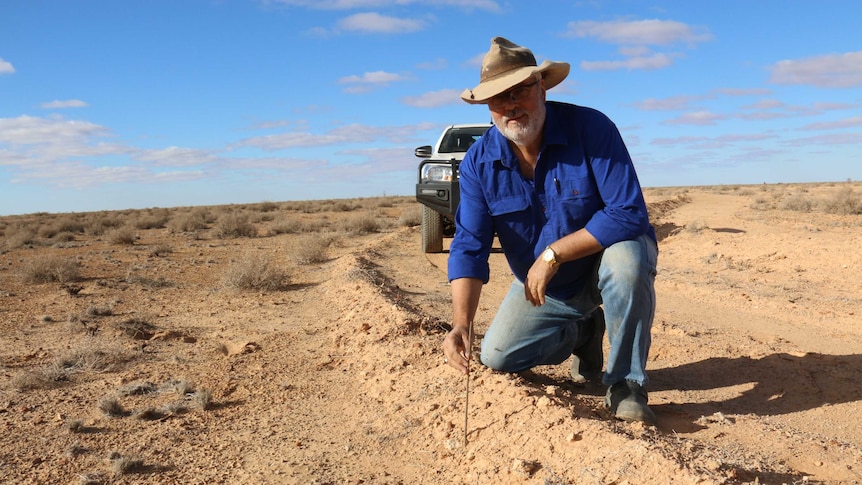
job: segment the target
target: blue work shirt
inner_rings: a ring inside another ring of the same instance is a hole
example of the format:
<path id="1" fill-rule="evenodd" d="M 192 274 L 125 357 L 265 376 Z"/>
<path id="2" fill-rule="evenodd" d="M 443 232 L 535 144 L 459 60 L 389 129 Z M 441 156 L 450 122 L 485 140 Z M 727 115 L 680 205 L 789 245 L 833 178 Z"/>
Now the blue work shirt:
<path id="1" fill-rule="evenodd" d="M 488 258 L 496 232 L 515 278 L 523 282 L 531 266 L 548 245 L 584 227 L 605 248 L 617 242 L 648 234 L 655 239 L 640 185 L 632 162 L 618 129 L 608 117 L 594 109 L 556 102 L 546 102 L 546 117 L 542 146 L 532 181 L 522 176 L 517 157 L 504 136 L 494 126 L 470 148 L 460 164 L 460 201 L 456 214 L 456 230 L 448 261 L 448 280 L 469 277 L 488 282 L 490 274 Z M 593 270 L 598 254 L 562 264 L 547 288 L 547 295 L 566 300 L 578 293 Z"/>

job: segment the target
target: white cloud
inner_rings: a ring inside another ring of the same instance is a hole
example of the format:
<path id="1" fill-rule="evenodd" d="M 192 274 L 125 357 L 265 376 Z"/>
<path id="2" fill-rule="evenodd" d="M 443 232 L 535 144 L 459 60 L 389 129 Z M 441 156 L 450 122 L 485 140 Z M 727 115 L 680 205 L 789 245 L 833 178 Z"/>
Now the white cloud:
<path id="1" fill-rule="evenodd" d="M 862 51 L 839 54 L 832 54 L 795 60 L 785 60 L 778 62 L 770 68 L 771 72 L 770 82 L 785 85 L 809 85 L 826 88 L 842 88 L 862 86 Z"/>
<path id="2" fill-rule="evenodd" d="M 385 72 L 386 71 L 375 71 L 373 72 L 367 72 L 360 76 L 354 75 L 343 77 L 337 81 L 341 84 L 364 84 L 385 85 L 389 83 L 403 81 L 407 78 L 398 74 Z"/>
<path id="3" fill-rule="evenodd" d="M 725 119 L 727 117 L 705 110 L 683 113 L 681 116 L 663 122 L 663 124 L 674 125 L 694 125 L 701 126 L 714 125 L 718 121 Z"/>
<path id="4" fill-rule="evenodd" d="M 352 15 L 340 20 L 337 25 L 338 29 L 344 31 L 371 33 L 380 33 L 391 34 L 415 32 L 424 29 L 424 22 L 413 19 L 405 19 L 383 15 L 376 13 L 370 12 L 368 13 L 359 13 Z"/>
<path id="5" fill-rule="evenodd" d="M 633 104 L 638 109 L 648 111 L 671 111 L 688 109 L 693 102 L 699 101 L 707 98 L 710 96 L 697 96 L 681 95 L 661 99 L 649 98 Z"/>
<path id="6" fill-rule="evenodd" d="M 857 116 L 840 120 L 825 122 L 813 123 L 802 127 L 801 130 L 826 130 L 841 129 L 862 126 L 862 117 Z"/>
<path id="7" fill-rule="evenodd" d="M 648 57 L 635 57 L 614 61 L 582 61 L 580 65 L 583 70 L 590 71 L 598 71 L 623 69 L 634 70 L 652 70 L 664 68 L 672 65 L 672 57 L 677 57 L 680 55 L 670 54 L 658 53 Z"/>
<path id="8" fill-rule="evenodd" d="M 42 103 L 40 106 L 41 108 L 50 109 L 80 108 L 90 106 L 86 102 L 76 99 L 71 99 L 69 100 L 55 100 L 50 102 Z"/>
<path id="9" fill-rule="evenodd" d="M 785 144 L 800 147 L 809 147 L 813 145 L 823 145 L 827 146 L 838 145 L 862 145 L 862 132 L 854 133 L 838 133 L 826 134 L 812 137 L 789 140 Z"/>
<path id="10" fill-rule="evenodd" d="M 6 143 L 12 145 L 56 144 L 71 141 L 80 142 L 92 137 L 109 135 L 109 129 L 86 121 L 72 120 L 67 120 L 58 117 L 50 118 L 42 118 L 23 115 L 16 118 L 0 118 L 0 143 Z"/>
<path id="11" fill-rule="evenodd" d="M 601 42 L 620 46 L 618 50 L 623 59 L 603 61 L 582 61 L 580 65 L 582 69 L 589 71 L 617 70 L 621 69 L 636 70 L 651 70 L 660 69 L 670 66 L 674 59 L 683 56 L 678 53 L 654 53 L 648 46 L 668 46 L 676 44 L 687 44 L 691 46 L 712 39 L 712 35 L 704 29 L 696 28 L 680 22 L 652 19 L 648 20 L 626 21 L 621 20 L 605 22 L 587 21 L 569 22 L 567 31 L 562 35 L 566 37 L 593 38 Z"/>
<path id="12" fill-rule="evenodd" d="M 14 67 L 10 62 L 6 61 L 2 58 L 0 58 L 0 75 L 7 74 L 12 74 L 16 72 Z"/>
<path id="13" fill-rule="evenodd" d="M 133 159 L 146 162 L 150 162 L 158 166 L 167 166 L 178 167 L 207 165 L 217 162 L 218 158 L 210 152 L 205 150 L 173 146 L 161 149 L 154 149 L 142 150 L 135 152 L 132 156 Z"/>
<path id="14" fill-rule="evenodd" d="M 428 61 L 417 64 L 417 69 L 428 70 L 445 70 L 448 66 L 447 60 L 443 58 L 439 58 L 433 61 Z"/>
<path id="15" fill-rule="evenodd" d="M 499 3 L 492 0 L 371 0 L 265 0 L 265 3 L 274 3 L 292 6 L 328 10 L 342 10 L 376 8 L 403 6 L 410 5 L 444 7 L 456 7 L 468 10 L 475 9 L 496 12 L 501 10 Z"/>
<path id="16" fill-rule="evenodd" d="M 346 84 L 350 85 L 342 91 L 349 93 L 356 94 L 368 92 L 378 87 L 382 87 L 394 82 L 399 82 L 409 79 L 406 77 L 398 74 L 390 73 L 383 71 L 377 71 L 373 72 L 367 72 L 360 76 L 354 75 L 344 77 L 338 80 L 338 84 Z"/>
<path id="17" fill-rule="evenodd" d="M 378 127 L 358 124 L 344 125 L 321 134 L 317 134 L 306 132 L 293 132 L 246 138 L 236 143 L 233 147 L 254 147 L 266 150 L 272 150 L 339 145 L 354 143 L 370 143 L 381 140 L 396 143 L 400 143 L 414 139 L 417 132 L 428 130 L 438 126 L 430 123 L 423 123 L 418 125 L 398 126 L 382 126 Z"/>
<path id="18" fill-rule="evenodd" d="M 448 105 L 458 104 L 462 103 L 460 96 L 461 90 L 451 89 L 444 89 L 425 93 L 418 96 L 411 96 L 402 98 L 402 102 L 409 106 L 421 108 L 433 108 Z"/>
<path id="19" fill-rule="evenodd" d="M 695 28 L 680 22 L 665 20 L 649 19 L 651 20 L 624 21 L 620 20 L 607 22 L 587 21 L 569 22 L 567 31 L 563 36 L 585 38 L 595 38 L 603 42 L 614 44 L 632 46 L 655 45 L 669 45 L 682 42 L 691 44 L 711 40 L 713 36 L 704 29 Z"/>
<path id="20" fill-rule="evenodd" d="M 748 89 L 734 88 L 720 88 L 713 91 L 717 93 L 728 96 L 752 96 L 767 95 L 772 94 L 770 90 L 762 88 L 752 88 Z"/>

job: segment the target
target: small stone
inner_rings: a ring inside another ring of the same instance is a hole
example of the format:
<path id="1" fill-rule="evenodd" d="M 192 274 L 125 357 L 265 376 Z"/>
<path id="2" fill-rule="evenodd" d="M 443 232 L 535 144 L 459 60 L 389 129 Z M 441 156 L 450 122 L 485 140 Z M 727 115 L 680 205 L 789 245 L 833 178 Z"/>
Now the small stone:
<path id="1" fill-rule="evenodd" d="M 514 459 L 512 465 L 512 471 L 520 474 L 528 476 L 532 476 L 539 468 L 539 463 L 534 461 L 519 459 Z"/>

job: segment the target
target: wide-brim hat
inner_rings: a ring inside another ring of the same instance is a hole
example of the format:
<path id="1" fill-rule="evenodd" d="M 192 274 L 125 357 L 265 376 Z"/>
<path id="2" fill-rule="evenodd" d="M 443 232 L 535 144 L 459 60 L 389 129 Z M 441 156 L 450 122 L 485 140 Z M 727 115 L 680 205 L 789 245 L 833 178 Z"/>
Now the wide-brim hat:
<path id="1" fill-rule="evenodd" d="M 484 56 L 481 68 L 480 82 L 474 89 L 465 89 L 460 97 L 469 104 L 485 104 L 493 97 L 521 83 L 537 73 L 542 73 L 545 89 L 549 89 L 561 83 L 567 76 L 570 70 L 570 64 L 563 62 L 555 62 L 546 60 L 538 66 L 535 57 L 529 49 L 518 45 L 502 37 L 496 37 L 491 40 L 491 46 L 489 52 Z"/>

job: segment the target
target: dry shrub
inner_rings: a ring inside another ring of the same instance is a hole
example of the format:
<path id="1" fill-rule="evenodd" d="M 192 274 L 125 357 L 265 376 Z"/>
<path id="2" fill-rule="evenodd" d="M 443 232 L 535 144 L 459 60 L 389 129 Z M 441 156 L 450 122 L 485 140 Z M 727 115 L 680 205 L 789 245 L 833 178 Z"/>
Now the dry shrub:
<path id="1" fill-rule="evenodd" d="M 862 199 L 849 185 L 842 188 L 829 199 L 823 202 L 823 209 L 826 213 L 841 215 L 857 215 L 862 214 Z"/>
<path id="2" fill-rule="evenodd" d="M 133 473 L 141 472 L 145 470 L 144 461 L 138 457 L 126 456 L 120 456 L 119 453 L 113 452 L 111 460 L 111 467 L 114 475 L 118 476 Z"/>
<path id="3" fill-rule="evenodd" d="M 757 195 L 754 200 L 750 206 L 751 209 L 759 211 L 765 211 L 774 209 L 774 203 L 768 199 L 761 195 Z"/>
<path id="4" fill-rule="evenodd" d="M 361 205 L 351 201 L 337 200 L 327 201 L 322 204 L 321 209 L 322 211 L 331 212 L 349 212 L 361 208 Z"/>
<path id="5" fill-rule="evenodd" d="M 370 213 L 365 213 L 346 219 L 342 222 L 341 226 L 343 230 L 352 235 L 362 235 L 379 232 L 381 229 L 380 218 Z"/>
<path id="6" fill-rule="evenodd" d="M 67 216 L 57 221 L 54 227 L 58 232 L 85 233 L 85 227 L 84 223 L 77 218 L 72 216 Z"/>
<path id="7" fill-rule="evenodd" d="M 150 382 L 144 381 L 139 381 L 128 384 L 118 389 L 118 393 L 123 396 L 142 395 L 153 393 L 157 391 L 156 385 Z"/>
<path id="8" fill-rule="evenodd" d="M 60 257 L 49 257 L 33 259 L 22 268 L 20 274 L 23 280 L 27 283 L 44 283 L 53 282 L 66 283 L 76 281 L 80 278 L 79 270 L 80 266 L 77 260 Z"/>
<path id="9" fill-rule="evenodd" d="M 221 216 L 217 222 L 215 233 L 217 237 L 230 237 L 234 238 L 243 237 L 257 237 L 257 229 L 249 220 L 248 215 L 239 213 L 230 213 Z"/>
<path id="10" fill-rule="evenodd" d="M 267 233 L 271 236 L 282 234 L 292 234 L 318 232 L 325 226 L 325 223 L 319 220 L 311 221 L 304 221 L 283 216 L 281 219 L 273 223 Z"/>
<path id="11" fill-rule="evenodd" d="M 125 335 L 137 340 L 148 340 L 152 338 L 158 328 L 143 318 L 134 317 L 123 321 L 118 324 L 118 329 L 122 331 Z"/>
<path id="12" fill-rule="evenodd" d="M 95 317 L 104 316 L 109 316 L 113 315 L 113 305 L 104 305 L 102 306 L 94 305 L 87 308 L 86 313 L 89 316 Z"/>
<path id="13" fill-rule="evenodd" d="M 68 375 L 80 372 L 106 372 L 114 369 L 116 365 L 125 360 L 122 354 L 118 351 L 109 351 L 85 346 L 81 348 L 69 350 L 57 356 L 47 367 L 50 373 Z"/>
<path id="14" fill-rule="evenodd" d="M 421 225 L 422 217 L 422 206 L 411 206 L 402 211 L 399 218 L 398 222 L 399 226 L 408 227 L 413 227 Z"/>
<path id="15" fill-rule="evenodd" d="M 110 417 L 122 417 L 127 415 L 128 413 L 117 399 L 113 397 L 108 397 L 101 399 L 98 403 L 98 408 L 106 415 Z"/>
<path id="16" fill-rule="evenodd" d="M 67 242 L 74 241 L 76 237 L 74 233 L 66 231 L 64 231 L 56 234 L 52 239 L 57 242 Z"/>
<path id="17" fill-rule="evenodd" d="M 210 410 L 212 403 L 212 394 L 211 390 L 207 389 L 200 389 L 194 393 L 194 400 L 202 410 Z"/>
<path id="18" fill-rule="evenodd" d="M 51 389 L 57 386 L 59 381 L 54 380 L 44 372 L 40 371 L 24 371 L 14 376 L 11 380 L 10 385 L 15 389 L 22 391 L 40 390 Z"/>
<path id="19" fill-rule="evenodd" d="M 278 210 L 281 206 L 277 203 L 269 201 L 265 201 L 256 205 L 256 209 L 261 212 L 270 212 Z"/>
<path id="20" fill-rule="evenodd" d="M 32 247 L 35 243 L 37 239 L 37 235 L 35 230 L 23 223 L 15 223 L 8 226 L 4 231 L 3 246 L 7 250 L 17 249 L 25 247 Z"/>
<path id="21" fill-rule="evenodd" d="M 328 248 L 332 245 L 335 239 L 331 236 L 326 236 L 318 234 L 304 237 L 295 245 L 291 253 L 291 258 L 299 264 L 311 264 L 322 263 L 328 260 L 327 252 Z"/>
<path id="22" fill-rule="evenodd" d="M 169 218 L 167 215 L 158 215 L 154 216 L 143 216 L 137 219 L 134 223 L 135 228 L 142 230 L 153 229 L 160 229 L 165 227 L 168 222 Z"/>
<path id="23" fill-rule="evenodd" d="M 173 248 L 166 244 L 161 244 L 154 247 L 149 253 L 150 256 L 159 257 L 165 256 L 165 255 L 173 253 Z"/>
<path id="24" fill-rule="evenodd" d="M 94 215 L 94 218 L 86 225 L 85 230 L 86 233 L 93 236 L 101 236 L 113 229 L 118 228 L 124 225 L 123 219 L 115 215 L 104 213 Z"/>
<path id="25" fill-rule="evenodd" d="M 811 212 L 815 205 L 813 201 L 807 197 L 799 195 L 801 196 L 790 197 L 784 200 L 779 206 L 780 209 L 798 212 Z"/>
<path id="26" fill-rule="evenodd" d="M 684 231 L 689 233 L 693 233 L 697 234 L 709 229 L 708 225 L 704 221 L 700 220 L 696 220 L 689 223 L 684 226 Z"/>
<path id="27" fill-rule="evenodd" d="M 249 253 L 231 264 L 224 273 L 223 282 L 226 287 L 241 290 L 254 290 L 275 291 L 284 289 L 288 283 L 288 274 L 274 265 L 268 256 L 255 253 Z"/>
<path id="28" fill-rule="evenodd" d="M 192 232 L 198 231 L 206 228 L 213 220 L 212 216 L 206 208 L 197 208 L 186 214 L 180 214 L 171 219 L 167 224 L 169 231 L 173 233 Z"/>
<path id="29" fill-rule="evenodd" d="M 121 245 L 133 245 L 137 237 L 133 229 L 127 225 L 123 227 L 117 228 L 109 232 L 106 239 L 112 244 Z"/>

